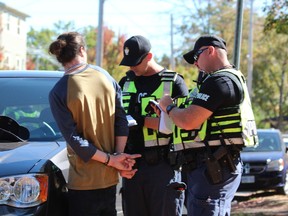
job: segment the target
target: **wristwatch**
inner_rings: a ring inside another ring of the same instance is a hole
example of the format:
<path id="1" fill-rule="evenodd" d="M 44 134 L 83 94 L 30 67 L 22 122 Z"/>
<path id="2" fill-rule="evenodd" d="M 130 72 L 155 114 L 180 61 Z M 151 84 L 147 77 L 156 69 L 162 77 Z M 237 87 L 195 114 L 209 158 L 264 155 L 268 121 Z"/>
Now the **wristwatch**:
<path id="1" fill-rule="evenodd" d="M 178 106 L 174 105 L 176 104 L 171 104 L 167 106 L 166 109 L 167 115 L 168 113 L 168 116 L 171 111 L 173 109 Z"/>

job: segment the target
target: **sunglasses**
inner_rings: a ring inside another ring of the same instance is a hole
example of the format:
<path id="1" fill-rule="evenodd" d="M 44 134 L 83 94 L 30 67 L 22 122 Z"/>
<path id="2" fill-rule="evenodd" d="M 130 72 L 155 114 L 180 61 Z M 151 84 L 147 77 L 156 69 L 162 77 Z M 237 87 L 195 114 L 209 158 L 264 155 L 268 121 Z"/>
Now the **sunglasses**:
<path id="1" fill-rule="evenodd" d="M 209 48 L 207 47 L 208 48 L 200 49 L 195 53 L 193 59 L 194 57 L 195 62 L 198 62 L 196 61 L 200 58 L 199 57 L 201 54 L 202 53 Z"/>

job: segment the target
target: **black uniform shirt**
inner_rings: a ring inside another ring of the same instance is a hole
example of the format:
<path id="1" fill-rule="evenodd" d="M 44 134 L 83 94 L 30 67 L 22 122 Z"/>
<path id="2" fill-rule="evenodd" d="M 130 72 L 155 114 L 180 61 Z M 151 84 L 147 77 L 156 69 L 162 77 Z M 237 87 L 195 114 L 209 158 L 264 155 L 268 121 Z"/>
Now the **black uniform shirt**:
<path id="1" fill-rule="evenodd" d="M 205 108 L 213 112 L 220 108 L 229 107 L 234 106 L 240 104 L 241 100 L 241 96 L 240 91 L 236 84 L 228 77 L 224 75 L 222 76 L 214 76 L 212 75 L 203 81 L 200 88 L 196 98 L 194 98 L 192 104 L 200 106 Z"/>

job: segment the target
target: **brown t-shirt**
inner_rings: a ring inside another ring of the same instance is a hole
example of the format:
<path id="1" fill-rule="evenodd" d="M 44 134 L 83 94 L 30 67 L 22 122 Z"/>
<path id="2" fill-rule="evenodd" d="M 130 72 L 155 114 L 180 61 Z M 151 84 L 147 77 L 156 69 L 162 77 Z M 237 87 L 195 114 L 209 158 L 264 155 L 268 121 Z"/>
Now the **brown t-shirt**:
<path id="1" fill-rule="evenodd" d="M 105 188 L 118 184 L 118 174 L 116 169 L 107 166 L 97 161 L 90 159 L 98 149 L 102 151 L 111 153 L 115 152 L 115 134 L 119 136 L 124 136 L 128 135 L 128 127 L 125 112 L 121 105 L 121 92 L 119 92 L 120 87 L 108 74 L 100 70 L 87 66 L 84 70 L 78 73 L 66 75 L 59 81 L 51 91 L 50 96 L 50 101 L 52 112 L 59 127 L 67 143 L 68 158 L 70 163 L 68 185 L 69 189 L 86 190 Z"/>

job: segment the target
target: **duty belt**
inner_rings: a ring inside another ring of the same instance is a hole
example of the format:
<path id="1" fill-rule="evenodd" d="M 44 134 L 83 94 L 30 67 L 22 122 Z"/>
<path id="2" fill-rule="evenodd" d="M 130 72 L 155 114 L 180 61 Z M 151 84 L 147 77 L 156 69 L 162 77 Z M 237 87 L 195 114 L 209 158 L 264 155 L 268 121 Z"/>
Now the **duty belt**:
<path id="1" fill-rule="evenodd" d="M 205 144 L 203 142 L 197 141 L 193 141 L 191 142 L 185 142 L 181 144 L 178 144 L 174 145 L 174 150 L 177 151 L 187 149 L 195 149 L 205 147 Z M 230 138 L 228 139 L 224 139 L 226 144 L 227 145 L 231 145 L 229 141 L 232 141 L 233 144 L 238 145 L 243 145 L 243 139 L 241 138 Z M 219 140 L 210 140 L 212 141 L 208 141 L 209 146 L 219 146 L 221 145 L 221 141 Z"/>
<path id="2" fill-rule="evenodd" d="M 154 147 L 145 148 L 143 155 L 143 159 L 145 160 L 148 165 L 155 165 L 164 160 L 167 160 L 169 150 L 169 146 L 167 145 L 168 146 Z"/>
<path id="3" fill-rule="evenodd" d="M 185 171 L 192 171 L 197 168 L 203 165 L 204 162 L 205 164 L 205 155 L 206 149 L 204 148 L 201 148 L 197 149 L 190 149 L 186 151 L 185 152 L 186 163 L 182 165 L 182 170 Z M 233 162 L 236 164 L 239 162 L 240 158 L 240 150 L 229 150 L 231 154 Z M 222 167 L 227 167 L 228 165 L 228 163 L 225 157 L 224 157 L 220 159 L 219 158 L 219 162 L 221 166 Z M 213 150 L 213 151 L 214 152 L 216 149 Z"/>

